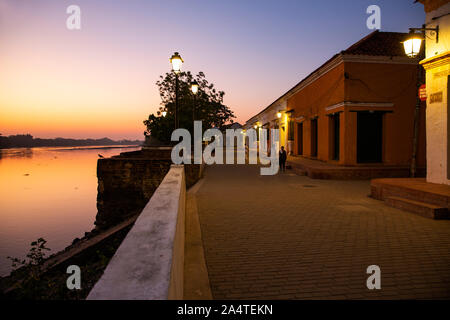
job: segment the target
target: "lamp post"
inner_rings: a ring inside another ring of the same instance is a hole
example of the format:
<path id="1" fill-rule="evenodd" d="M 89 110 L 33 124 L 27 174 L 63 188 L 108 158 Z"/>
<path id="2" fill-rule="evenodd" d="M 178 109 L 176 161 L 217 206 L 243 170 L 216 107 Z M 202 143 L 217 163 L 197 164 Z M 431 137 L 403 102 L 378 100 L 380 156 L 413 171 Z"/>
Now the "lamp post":
<path id="1" fill-rule="evenodd" d="M 191 84 L 191 90 L 193 94 L 193 103 L 192 114 L 193 122 L 195 121 L 195 117 L 196 101 L 196 94 L 197 96 L 199 86 L 196 80 L 194 80 Z"/>
<path id="2" fill-rule="evenodd" d="M 439 39 L 439 25 L 435 28 L 426 28 L 425 24 L 420 28 L 410 28 L 409 36 L 407 40 L 403 42 L 405 54 L 411 58 L 416 58 L 420 53 L 421 45 L 422 41 L 426 39 L 426 32 L 429 31 L 434 32 L 437 43 Z M 419 63 L 418 68 L 416 86 L 416 104 L 414 114 L 414 129 L 413 136 L 412 155 L 410 169 L 410 175 L 413 179 L 416 175 L 417 167 L 417 149 L 419 130 L 420 110 L 421 102 L 419 94 L 419 89 L 421 85 L 423 68 Z"/>
<path id="3" fill-rule="evenodd" d="M 178 105 L 178 91 L 179 83 L 178 74 L 180 73 L 182 64 L 184 62 L 178 52 L 175 52 L 170 59 L 170 63 L 172 64 L 172 71 L 174 72 L 175 76 L 175 128 L 176 130 L 179 126 L 178 111 L 179 106 Z"/>

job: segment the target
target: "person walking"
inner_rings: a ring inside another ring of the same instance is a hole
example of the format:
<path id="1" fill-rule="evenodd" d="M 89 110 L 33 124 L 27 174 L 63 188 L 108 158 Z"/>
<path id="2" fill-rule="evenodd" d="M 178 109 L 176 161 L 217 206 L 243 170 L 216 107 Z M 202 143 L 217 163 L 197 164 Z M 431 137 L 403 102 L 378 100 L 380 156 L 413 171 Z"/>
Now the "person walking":
<path id="1" fill-rule="evenodd" d="M 280 171 L 281 171 L 285 172 L 286 168 L 287 153 L 286 152 L 283 145 L 282 147 L 281 145 L 281 150 L 279 152 L 279 161 Z"/>

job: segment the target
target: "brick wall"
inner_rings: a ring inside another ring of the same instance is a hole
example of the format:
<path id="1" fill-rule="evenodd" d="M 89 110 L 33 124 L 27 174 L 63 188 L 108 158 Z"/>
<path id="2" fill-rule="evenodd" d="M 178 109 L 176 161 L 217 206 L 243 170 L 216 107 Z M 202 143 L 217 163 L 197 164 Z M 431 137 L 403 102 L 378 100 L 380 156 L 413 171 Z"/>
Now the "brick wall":
<path id="1" fill-rule="evenodd" d="M 97 214 L 95 224 L 98 228 L 104 229 L 113 226 L 131 216 L 140 213 L 147 203 L 169 170 L 172 163 L 170 156 L 170 150 L 164 150 L 159 148 L 123 153 L 119 156 L 109 158 L 99 159 L 97 165 L 98 188 L 97 203 Z M 185 165 L 186 187 L 188 188 L 197 182 L 201 173 L 200 165 Z"/>

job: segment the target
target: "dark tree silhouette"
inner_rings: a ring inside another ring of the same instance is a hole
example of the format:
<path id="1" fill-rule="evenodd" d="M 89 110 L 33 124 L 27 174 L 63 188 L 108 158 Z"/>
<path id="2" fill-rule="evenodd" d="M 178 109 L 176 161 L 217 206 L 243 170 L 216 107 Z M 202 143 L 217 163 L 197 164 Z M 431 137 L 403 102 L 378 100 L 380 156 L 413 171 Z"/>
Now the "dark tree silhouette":
<path id="1" fill-rule="evenodd" d="M 21 148 L 44 147 L 83 146 L 96 146 L 119 145 L 141 145 L 143 141 L 133 140 L 125 140 L 115 141 L 108 138 L 96 139 L 71 139 L 63 138 L 47 139 L 35 138 L 29 134 L 15 135 L 11 135 L 7 137 L 0 135 L 0 149 L 5 148 Z"/>
<path id="2" fill-rule="evenodd" d="M 195 119 L 202 121 L 203 130 L 214 127 L 221 129 L 228 123 L 233 123 L 234 113 L 227 106 L 223 104 L 224 91 L 220 91 L 215 88 L 213 84 L 207 81 L 204 72 L 199 72 L 195 77 L 188 71 L 179 73 L 179 87 L 178 98 L 179 106 L 178 115 L 180 127 L 189 130 L 192 135 L 193 129 L 193 109 L 195 105 Z M 155 83 L 159 89 L 162 102 L 160 107 L 156 114 L 152 114 L 143 122 L 147 128 L 144 135 L 153 137 L 164 143 L 170 143 L 171 134 L 175 126 L 174 118 L 175 106 L 175 75 L 167 72 L 164 76 L 160 76 L 160 80 Z M 194 79 L 198 82 L 199 88 L 195 100 L 190 88 Z M 163 111 L 167 112 L 165 117 L 161 116 Z"/>

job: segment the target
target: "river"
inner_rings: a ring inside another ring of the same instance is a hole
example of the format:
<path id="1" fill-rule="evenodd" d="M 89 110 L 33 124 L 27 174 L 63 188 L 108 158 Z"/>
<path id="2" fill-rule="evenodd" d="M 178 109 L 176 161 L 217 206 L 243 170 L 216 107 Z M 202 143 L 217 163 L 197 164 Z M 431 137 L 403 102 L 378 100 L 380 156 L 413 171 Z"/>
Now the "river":
<path id="1" fill-rule="evenodd" d="M 104 147 L 63 147 L 0 149 L 0 276 L 6 276 L 11 270 L 11 262 L 6 256 L 24 258 L 30 247 L 31 242 L 41 237 L 48 241 L 46 246 L 52 249 L 49 254 L 55 253 L 71 244 L 73 239 L 83 237 L 85 232 L 92 230 L 97 212 L 96 206 L 97 188 L 96 165 L 100 154 L 106 158 L 127 151 L 137 150 L 141 147 L 118 147 L 106 146 Z"/>

